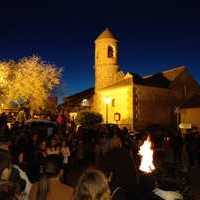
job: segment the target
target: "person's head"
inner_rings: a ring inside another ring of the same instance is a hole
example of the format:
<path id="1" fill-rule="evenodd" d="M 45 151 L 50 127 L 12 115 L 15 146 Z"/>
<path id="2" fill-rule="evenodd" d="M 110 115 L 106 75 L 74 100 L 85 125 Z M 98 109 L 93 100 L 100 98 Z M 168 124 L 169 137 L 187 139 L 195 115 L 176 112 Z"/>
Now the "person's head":
<path id="1" fill-rule="evenodd" d="M 45 140 L 43 140 L 40 144 L 39 146 L 40 150 L 45 150 L 47 145 Z"/>
<path id="2" fill-rule="evenodd" d="M 19 165 L 19 164 L 24 162 L 25 154 L 25 152 L 21 149 L 17 149 L 19 150 L 15 150 L 11 155 L 12 159 L 12 164 L 14 164 Z"/>
<path id="3" fill-rule="evenodd" d="M 32 135 L 32 140 L 33 142 L 37 142 L 38 140 L 38 134 L 34 132 Z"/>
<path id="4" fill-rule="evenodd" d="M 51 155 L 47 157 L 44 165 L 44 172 L 47 178 L 58 177 L 60 173 L 62 166 L 62 162 L 59 156 L 57 155 Z"/>
<path id="5" fill-rule="evenodd" d="M 3 182 L 9 181 L 16 184 L 21 183 L 21 180 L 20 176 L 19 171 L 12 166 L 10 157 L 9 153 L 3 150 L 0 150 L 0 181 Z"/>
<path id="6" fill-rule="evenodd" d="M 91 169 L 86 171 L 85 171 L 78 181 L 78 184 L 75 190 L 75 193 L 74 200 L 110 200 L 111 198 L 111 196 L 109 186 L 107 180 L 105 176 L 102 172 L 98 170 Z"/>
<path id="7" fill-rule="evenodd" d="M 20 200 L 24 199 L 24 195 L 23 194 L 25 187 L 25 181 L 22 179 L 20 179 L 20 181 L 13 183 L 15 182 L 9 181 L 0 181 L 0 199 L 5 200 Z"/>
<path id="8" fill-rule="evenodd" d="M 122 147 L 122 140 L 120 136 L 118 135 L 120 134 L 114 134 L 111 140 L 111 149 L 118 148 Z"/>
<path id="9" fill-rule="evenodd" d="M 37 200 L 46 200 L 47 198 L 47 194 L 49 191 L 49 186 L 48 182 L 49 178 L 58 178 L 60 174 L 62 165 L 62 163 L 59 156 L 55 155 L 51 155 L 47 157 L 44 166 L 44 177 L 40 180 L 39 185 L 38 191 L 37 194 Z"/>
<path id="10" fill-rule="evenodd" d="M 0 141 L 0 149 L 2 149 L 6 151 L 10 150 L 9 149 L 9 145 L 10 147 L 11 142 L 8 137 L 3 137 L 5 138 L 1 138 Z"/>
<path id="11" fill-rule="evenodd" d="M 1 149 L 0 150 L 0 180 L 9 180 L 12 170 L 11 167 L 11 162 L 9 152 L 5 150 Z"/>
<path id="12" fill-rule="evenodd" d="M 12 183 L 7 181 L 0 181 L 0 199 L 9 200 L 11 200 L 15 199 L 15 195 L 14 188 Z"/>

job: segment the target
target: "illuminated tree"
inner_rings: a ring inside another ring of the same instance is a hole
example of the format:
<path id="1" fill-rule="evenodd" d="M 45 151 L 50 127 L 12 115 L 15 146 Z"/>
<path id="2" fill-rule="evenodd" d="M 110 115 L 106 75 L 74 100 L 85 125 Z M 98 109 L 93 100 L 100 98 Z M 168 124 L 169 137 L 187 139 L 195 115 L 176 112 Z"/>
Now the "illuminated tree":
<path id="1" fill-rule="evenodd" d="M 38 57 L 34 56 L 30 57 L 26 57 L 16 62 L 11 61 L 7 62 L 0 62 L 0 93 L 3 98 L 6 99 L 7 104 L 14 103 L 18 105 L 25 105 L 29 106 L 31 110 L 38 110 L 45 107 L 46 102 L 49 95 L 54 87 L 59 85 L 60 83 L 61 69 L 56 68 L 54 65 L 48 64 L 43 61 Z"/>
<path id="2" fill-rule="evenodd" d="M 8 95 L 9 91 L 8 89 L 10 84 L 13 84 L 11 83 L 12 77 L 11 72 L 12 74 L 12 68 L 13 62 L 7 61 L 9 62 L 2 61 L 4 62 L 0 62 L 0 103 L 2 104 L 6 104 L 4 103 L 8 102 Z"/>

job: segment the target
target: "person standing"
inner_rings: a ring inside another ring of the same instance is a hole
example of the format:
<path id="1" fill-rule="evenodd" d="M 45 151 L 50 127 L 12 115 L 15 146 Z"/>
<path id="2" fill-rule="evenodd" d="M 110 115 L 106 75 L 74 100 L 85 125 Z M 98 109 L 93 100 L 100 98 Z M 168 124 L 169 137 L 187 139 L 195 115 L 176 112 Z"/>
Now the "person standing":
<path id="1" fill-rule="evenodd" d="M 29 197 L 29 200 L 72 200 L 73 194 L 73 188 L 60 182 L 60 176 L 62 165 L 59 156 L 55 155 L 52 155 L 47 157 L 44 167 L 44 173 L 45 171 L 43 178 L 38 182 L 32 185 Z"/>
<path id="2" fill-rule="evenodd" d="M 26 116 L 24 110 L 21 108 L 17 115 L 16 120 L 17 121 L 18 121 L 20 126 L 22 126 L 24 123 L 26 119 Z"/>
<path id="3" fill-rule="evenodd" d="M 111 149 L 99 160 L 98 167 L 103 171 L 107 171 L 112 172 L 112 180 L 115 184 L 116 185 L 121 188 L 125 191 L 125 195 L 128 199 L 132 200 L 133 199 L 137 199 L 138 194 L 137 187 L 137 183 L 136 172 L 135 163 L 134 161 L 129 154 L 129 152 L 123 147 L 121 139 L 119 133 L 115 133 L 112 137 L 110 143 Z"/>
<path id="4" fill-rule="evenodd" d="M 108 183 L 107 179 L 104 174 L 101 171 L 97 170 L 91 169 L 85 171 L 80 178 L 76 187 L 74 196 L 74 200 L 98 200 L 111 200 L 111 194 Z"/>

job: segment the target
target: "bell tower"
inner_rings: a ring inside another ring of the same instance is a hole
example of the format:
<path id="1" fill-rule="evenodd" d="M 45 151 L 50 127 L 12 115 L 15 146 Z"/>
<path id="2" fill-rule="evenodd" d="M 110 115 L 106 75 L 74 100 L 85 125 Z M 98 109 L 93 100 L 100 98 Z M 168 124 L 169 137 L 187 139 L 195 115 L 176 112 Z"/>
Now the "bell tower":
<path id="1" fill-rule="evenodd" d="M 101 89 L 108 86 L 113 84 L 116 80 L 118 71 L 119 71 L 118 58 L 118 41 L 114 36 L 111 31 L 107 28 L 106 27 L 105 31 L 100 34 L 95 41 L 95 90 Z"/>

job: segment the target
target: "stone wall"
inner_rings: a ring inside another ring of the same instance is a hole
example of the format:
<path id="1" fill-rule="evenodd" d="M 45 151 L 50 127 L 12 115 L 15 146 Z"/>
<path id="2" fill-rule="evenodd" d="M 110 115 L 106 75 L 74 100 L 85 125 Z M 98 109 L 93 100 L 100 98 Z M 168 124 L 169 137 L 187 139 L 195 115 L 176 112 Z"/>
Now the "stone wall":
<path id="1" fill-rule="evenodd" d="M 154 124 L 165 125 L 163 126 L 169 125 L 171 124 L 172 114 L 172 99 L 170 96 L 170 90 L 168 89 L 153 87 L 146 86 L 142 85 L 135 85 L 134 90 L 133 88 L 135 98 L 134 99 L 134 127 L 137 129 L 145 128 Z"/>
<path id="2" fill-rule="evenodd" d="M 143 128 L 149 126 L 153 124 L 157 124 L 165 126 L 176 126 L 176 116 L 175 109 L 184 103 L 188 99 L 192 96 L 200 93 L 199 85 L 197 81 L 190 75 L 188 71 L 185 71 L 177 77 L 172 83 L 168 89 L 155 87 L 151 87 L 142 85 L 135 85 L 134 89 L 134 96 L 135 96 L 133 104 L 134 104 L 133 108 L 134 112 L 134 127 L 139 128 Z"/>
<path id="3" fill-rule="evenodd" d="M 182 73 L 171 85 L 171 94 L 173 97 L 175 106 L 179 106 L 188 99 L 193 96 L 197 94 L 200 94 L 200 88 L 198 82 L 195 80 L 193 78 L 189 73 L 187 70 L 186 72 Z"/>
<path id="4" fill-rule="evenodd" d="M 198 127 L 200 130 L 200 108 L 185 108 L 180 110 L 181 119 L 181 123 L 188 123 L 192 124 L 192 126 Z"/>
<path id="5" fill-rule="evenodd" d="M 106 64 L 102 65 L 96 65 L 95 68 L 95 89 L 98 90 L 109 86 L 115 83 L 118 79 L 118 74 L 119 66 L 117 65 L 113 65 Z"/>

